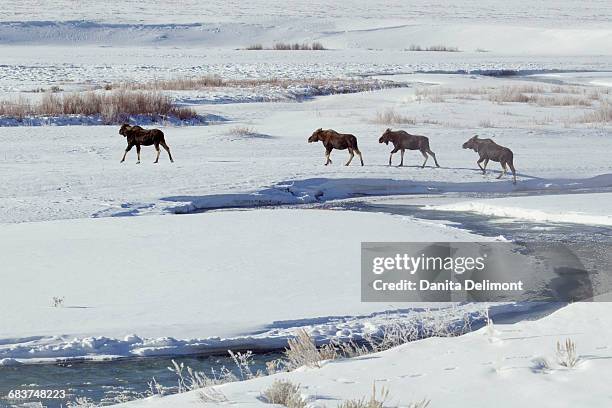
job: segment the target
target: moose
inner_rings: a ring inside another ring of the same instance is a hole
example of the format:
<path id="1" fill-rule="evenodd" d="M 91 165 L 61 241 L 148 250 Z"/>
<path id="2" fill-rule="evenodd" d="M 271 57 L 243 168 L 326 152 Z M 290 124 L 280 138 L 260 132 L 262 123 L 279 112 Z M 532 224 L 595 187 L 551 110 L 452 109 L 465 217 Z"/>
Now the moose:
<path id="1" fill-rule="evenodd" d="M 154 163 L 158 163 L 160 155 L 160 145 L 166 150 L 172 163 L 174 162 L 169 148 L 165 141 L 164 134 L 160 129 L 152 129 L 148 130 L 138 126 L 132 126 L 128 124 L 123 124 L 118 133 L 127 138 L 127 147 L 125 150 L 121 163 L 125 161 L 126 156 L 133 146 L 136 146 L 137 156 L 137 164 L 140 164 L 140 154 L 141 146 L 149 146 L 154 145 L 157 152 L 156 159 Z"/>
<path id="2" fill-rule="evenodd" d="M 353 158 L 355 153 L 359 156 L 362 167 L 364 164 L 362 156 L 357 144 L 357 138 L 351 134 L 342 134 L 330 129 L 324 130 L 321 127 L 312 133 L 307 142 L 310 143 L 321 141 L 326 149 L 325 158 L 326 158 L 325 165 L 331 164 L 330 155 L 333 149 L 343 150 L 348 149 L 350 157 L 344 166 L 349 166 Z"/>
<path id="3" fill-rule="evenodd" d="M 430 150 L 429 139 L 424 136 L 410 134 L 402 130 L 394 131 L 388 128 L 379 139 L 379 143 L 384 143 L 388 145 L 390 141 L 394 147 L 390 154 L 389 161 L 389 166 L 392 166 L 392 157 L 394 153 L 401 151 L 401 160 L 399 167 L 403 167 L 404 153 L 406 149 L 411 150 L 419 150 L 425 159 L 421 167 L 424 168 L 428 159 L 428 154 L 433 157 L 436 167 L 440 167 L 437 161 L 435 153 Z"/>
<path id="4" fill-rule="evenodd" d="M 509 166 L 513 174 L 513 183 L 516 184 L 516 172 L 513 163 L 513 153 L 509 148 L 499 145 L 490 139 L 480 139 L 477 134 L 463 144 L 463 149 L 471 149 L 479 154 L 479 159 L 477 163 L 484 175 L 486 172 L 486 167 L 490 159 L 491 160 L 500 163 L 504 171 L 496 178 L 499 179 L 507 173 L 507 166 Z M 483 166 L 480 165 L 484 162 Z"/>

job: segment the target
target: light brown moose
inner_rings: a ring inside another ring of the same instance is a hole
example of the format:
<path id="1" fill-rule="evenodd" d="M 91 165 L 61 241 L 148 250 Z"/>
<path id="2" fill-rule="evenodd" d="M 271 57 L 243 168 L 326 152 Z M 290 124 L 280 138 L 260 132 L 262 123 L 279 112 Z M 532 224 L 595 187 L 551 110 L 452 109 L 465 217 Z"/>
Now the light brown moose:
<path id="1" fill-rule="evenodd" d="M 496 178 L 499 179 L 507 173 L 507 166 L 509 166 L 513 174 L 513 183 L 516 184 L 516 172 L 513 163 L 513 153 L 509 148 L 499 145 L 490 139 L 479 139 L 477 134 L 463 144 L 463 149 L 472 149 L 480 155 L 477 164 L 484 174 L 486 173 L 486 167 L 490 159 L 491 160 L 500 163 L 504 171 Z M 483 166 L 481 166 L 481 162 L 485 162 Z"/>
<path id="2" fill-rule="evenodd" d="M 362 156 L 357 144 L 357 138 L 351 134 L 342 134 L 330 129 L 324 130 L 320 127 L 309 137 L 308 142 L 311 143 L 321 141 L 326 149 L 325 158 L 326 158 L 325 165 L 331 164 L 330 154 L 333 149 L 343 150 L 348 149 L 350 157 L 345 165 L 349 166 L 353 158 L 355 153 L 359 156 L 362 167 L 364 164 Z"/>
<path id="3" fill-rule="evenodd" d="M 403 167 L 404 155 L 405 150 L 418 150 L 421 152 L 425 159 L 421 167 L 424 168 L 428 159 L 428 154 L 433 157 L 436 167 L 440 167 L 437 161 L 435 153 L 430 150 L 428 137 L 410 134 L 402 130 L 394 131 L 388 128 L 379 139 L 379 143 L 384 143 L 388 145 L 390 141 L 394 147 L 390 154 L 389 161 L 389 166 L 392 166 L 392 157 L 394 153 L 401 151 L 401 161 L 399 167 Z"/>

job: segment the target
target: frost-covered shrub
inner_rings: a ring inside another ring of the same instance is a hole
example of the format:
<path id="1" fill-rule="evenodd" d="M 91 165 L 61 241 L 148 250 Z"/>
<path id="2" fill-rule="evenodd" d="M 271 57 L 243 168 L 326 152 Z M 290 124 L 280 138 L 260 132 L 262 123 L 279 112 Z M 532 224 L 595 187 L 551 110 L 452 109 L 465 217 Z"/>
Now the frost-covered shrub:
<path id="1" fill-rule="evenodd" d="M 253 351 L 248 351 L 243 353 L 239 352 L 233 352 L 230 350 L 227 351 L 234 362 L 240 373 L 241 379 L 244 380 L 250 379 L 263 375 L 259 371 L 254 374 L 251 368 L 254 364 L 253 357 Z"/>
<path id="2" fill-rule="evenodd" d="M 319 42 L 314 42 L 310 44 L 306 43 L 288 43 L 278 42 L 273 45 L 273 50 L 325 50 L 325 47 Z"/>
<path id="3" fill-rule="evenodd" d="M 303 366 L 320 367 L 320 362 L 327 360 L 332 360 L 337 357 L 337 353 L 332 345 L 325 345 L 319 348 L 317 348 L 315 341 L 305 330 L 302 329 L 298 331 L 296 338 L 288 340 L 288 347 L 284 353 L 286 367 L 290 370 Z"/>
<path id="4" fill-rule="evenodd" d="M 73 401 L 68 401 L 66 405 L 69 408 L 96 408 L 96 406 L 92 401 L 85 397 L 78 397 Z"/>
<path id="5" fill-rule="evenodd" d="M 584 115 L 580 120 L 580 122 L 587 123 L 598 123 L 596 122 L 607 123 L 612 122 L 612 104 L 604 100 L 595 110 Z"/>
<path id="6" fill-rule="evenodd" d="M 245 126 L 237 126 L 230 128 L 227 132 L 228 135 L 238 137 L 248 137 L 253 136 L 258 134 L 258 133 L 254 128 Z"/>
<path id="7" fill-rule="evenodd" d="M 388 398 L 389 394 L 389 390 L 383 387 L 380 392 L 380 395 L 377 395 L 376 387 L 374 383 L 372 393 L 370 397 L 364 397 L 360 399 L 347 400 L 338 405 L 338 408 L 383 408 L 385 402 Z"/>
<path id="8" fill-rule="evenodd" d="M 392 125 L 409 124 L 414 125 L 416 124 L 416 120 L 401 114 L 392 108 L 388 108 L 381 112 L 377 112 L 373 122 L 377 124 L 388 125 Z"/>
<path id="9" fill-rule="evenodd" d="M 179 393 L 200 389 L 214 385 L 216 385 L 239 380 L 236 376 L 224 367 L 223 367 L 219 373 L 212 371 L 210 376 L 203 372 L 194 370 L 190 367 L 172 360 L 172 366 L 167 369 L 172 372 L 173 372 L 177 375 L 178 389 Z"/>
<path id="10" fill-rule="evenodd" d="M 215 388 L 207 387 L 199 391 L 198 395 L 200 399 L 203 403 L 215 403 L 215 404 L 229 401 L 228 400 L 227 397 L 220 391 Z"/>
<path id="11" fill-rule="evenodd" d="M 289 381 L 283 380 L 276 380 L 271 386 L 262 393 L 262 399 L 266 402 L 272 404 L 278 404 L 290 408 L 302 408 L 306 407 L 306 403 L 300 394 L 300 389 L 299 385 L 294 384 Z"/>
<path id="12" fill-rule="evenodd" d="M 456 47 L 454 46 L 436 45 L 431 46 L 423 47 L 419 45 L 412 44 L 407 50 L 412 51 L 424 51 L 447 52 L 459 52 L 460 50 Z"/>
<path id="13" fill-rule="evenodd" d="M 65 297 L 63 296 L 54 296 L 52 299 L 52 306 L 55 307 L 62 307 L 64 304 Z"/>

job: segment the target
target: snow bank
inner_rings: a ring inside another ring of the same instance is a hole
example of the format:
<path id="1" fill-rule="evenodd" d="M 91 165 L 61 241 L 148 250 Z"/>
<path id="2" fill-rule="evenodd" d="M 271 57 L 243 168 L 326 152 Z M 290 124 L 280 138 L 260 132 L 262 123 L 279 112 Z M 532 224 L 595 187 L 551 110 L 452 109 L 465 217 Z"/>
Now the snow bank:
<path id="1" fill-rule="evenodd" d="M 596 194 L 584 194 L 518 197 L 514 197 L 462 202 L 448 205 L 436 206 L 426 206 L 431 209 L 447 211 L 470 212 L 491 216 L 539 222 L 568 223 L 600 225 L 612 226 L 612 193 L 598 193 Z"/>
<path id="2" fill-rule="evenodd" d="M 32 116 L 20 118 L 12 117 L 0 116 L 0 127 L 29 126 L 91 126 L 110 125 L 101 115 L 90 116 L 84 115 L 63 115 L 61 116 Z M 161 124 L 176 126 L 196 126 L 225 121 L 226 119 L 218 115 L 206 114 L 202 114 L 190 119 L 182 119 L 172 116 L 161 116 L 139 115 L 132 116 L 125 121 L 132 124 L 145 125 Z"/>
<path id="3" fill-rule="evenodd" d="M 417 194 L 435 194 L 451 192 L 485 192 L 492 193 L 536 191 L 544 193 L 588 188 L 592 189 L 612 187 L 612 173 L 585 179 L 538 179 L 524 180 L 519 187 L 506 183 L 458 182 L 434 182 L 422 183 L 391 179 L 349 179 L 328 179 L 324 178 L 286 181 L 257 192 L 240 194 L 226 194 L 197 197 L 180 196 L 163 198 L 164 201 L 190 201 L 190 204 L 167 208 L 171 212 L 182 214 L 210 209 L 250 207 L 312 203 L 363 196 L 375 196 Z M 510 214 L 525 214 L 519 209 L 500 209 L 501 212 L 493 213 L 492 207 L 480 202 L 439 207 L 443 210 L 468 211 L 482 212 L 489 215 Z M 592 220 L 590 222 L 602 221 L 601 217 L 597 218 L 575 214 L 568 219 Z M 588 200 L 588 196 L 583 198 L 578 194 L 572 202 L 567 203 L 570 208 L 579 201 Z M 534 209 L 531 220 L 541 220 Z M 550 202 L 557 200 L 557 196 L 547 197 Z M 515 202 L 523 203 L 524 198 L 515 198 Z M 607 223 L 608 217 L 603 217 L 603 223 Z M 603 208 L 603 212 L 608 210 Z"/>
<path id="4" fill-rule="evenodd" d="M 389 389 L 388 403 L 403 406 L 425 399 L 431 400 L 431 406 L 486 408 L 490 407 L 543 406 L 568 407 L 585 406 L 601 408 L 609 407 L 609 385 L 612 380 L 612 361 L 610 357 L 612 326 L 608 318 L 610 307 L 608 303 L 577 303 L 568 306 L 538 321 L 524 321 L 510 325 L 498 324 L 456 338 L 431 338 L 411 343 L 379 353 L 349 360 L 329 362 L 321 368 L 303 368 L 296 371 L 216 387 L 230 402 L 246 407 L 261 407 L 270 406 L 258 397 L 276 380 L 287 380 L 300 385 L 302 396 L 313 406 L 336 406 L 343 400 L 370 397 L 373 383 L 379 389 Z M 127 408 L 189 407 L 201 402 L 197 391 L 173 396 L 151 398 L 120 405 Z M 567 337 L 575 341 L 579 362 L 575 369 L 564 368 L 557 361 L 555 350 L 557 341 L 564 342 Z"/>

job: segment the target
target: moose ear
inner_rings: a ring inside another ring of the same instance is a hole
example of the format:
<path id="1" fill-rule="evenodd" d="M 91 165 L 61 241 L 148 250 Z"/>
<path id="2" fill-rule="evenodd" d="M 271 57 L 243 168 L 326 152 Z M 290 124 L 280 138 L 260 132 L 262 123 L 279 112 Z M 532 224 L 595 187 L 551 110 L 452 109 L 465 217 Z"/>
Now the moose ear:
<path id="1" fill-rule="evenodd" d="M 318 128 L 320 129 L 317 129 L 317 133 L 318 132 L 322 131 L 322 128 Z"/>
<path id="2" fill-rule="evenodd" d="M 391 128 L 387 128 L 386 131 L 391 132 Z"/>

